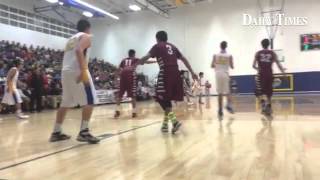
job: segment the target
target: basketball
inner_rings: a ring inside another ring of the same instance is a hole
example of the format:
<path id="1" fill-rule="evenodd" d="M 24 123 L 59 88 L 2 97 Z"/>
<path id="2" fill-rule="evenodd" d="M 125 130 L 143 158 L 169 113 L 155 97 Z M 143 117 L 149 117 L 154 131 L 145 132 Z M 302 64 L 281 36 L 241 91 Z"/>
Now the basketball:
<path id="1" fill-rule="evenodd" d="M 277 88 L 277 87 L 281 86 L 281 84 L 282 82 L 280 78 L 275 78 L 273 81 L 273 88 Z"/>

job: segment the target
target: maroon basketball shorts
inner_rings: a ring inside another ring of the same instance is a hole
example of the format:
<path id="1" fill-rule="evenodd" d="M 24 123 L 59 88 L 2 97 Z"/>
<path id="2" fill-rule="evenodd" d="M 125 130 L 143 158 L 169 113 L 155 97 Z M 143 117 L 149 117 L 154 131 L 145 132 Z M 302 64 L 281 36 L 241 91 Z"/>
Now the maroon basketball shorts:
<path id="1" fill-rule="evenodd" d="M 271 97 L 273 94 L 273 76 L 271 75 L 266 76 L 266 75 L 259 74 L 255 77 L 256 85 L 256 96 L 267 95 L 265 96 Z"/>
<path id="2" fill-rule="evenodd" d="M 126 91 L 127 93 L 127 97 L 131 97 L 132 98 L 136 97 L 136 79 L 137 77 L 135 71 L 123 71 L 120 76 L 120 89 L 119 94 L 122 98 Z"/>
<path id="3" fill-rule="evenodd" d="M 167 67 L 160 68 L 160 70 L 156 87 L 156 99 L 159 101 L 183 101 L 184 92 L 183 87 L 183 81 L 180 75 L 180 72 L 177 66 L 165 66 Z"/>

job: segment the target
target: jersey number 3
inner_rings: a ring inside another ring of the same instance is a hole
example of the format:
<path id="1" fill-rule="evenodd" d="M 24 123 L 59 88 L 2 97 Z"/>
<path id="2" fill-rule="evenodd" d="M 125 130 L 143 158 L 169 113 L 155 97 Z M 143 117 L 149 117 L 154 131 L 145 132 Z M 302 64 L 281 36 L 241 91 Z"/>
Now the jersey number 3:
<path id="1" fill-rule="evenodd" d="M 173 50 L 171 45 L 166 45 L 167 51 L 168 49 L 168 54 L 171 55 L 173 55 Z"/>

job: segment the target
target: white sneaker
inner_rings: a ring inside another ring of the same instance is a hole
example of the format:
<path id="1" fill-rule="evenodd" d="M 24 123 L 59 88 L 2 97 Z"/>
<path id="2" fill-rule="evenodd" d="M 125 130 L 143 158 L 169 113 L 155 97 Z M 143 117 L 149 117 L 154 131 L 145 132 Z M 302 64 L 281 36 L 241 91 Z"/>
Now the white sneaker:
<path id="1" fill-rule="evenodd" d="M 193 105 L 195 103 L 192 102 L 188 102 L 188 105 Z"/>
<path id="2" fill-rule="evenodd" d="M 27 115 L 22 114 L 24 113 L 18 113 L 16 116 L 20 119 L 28 119 L 30 117 Z"/>

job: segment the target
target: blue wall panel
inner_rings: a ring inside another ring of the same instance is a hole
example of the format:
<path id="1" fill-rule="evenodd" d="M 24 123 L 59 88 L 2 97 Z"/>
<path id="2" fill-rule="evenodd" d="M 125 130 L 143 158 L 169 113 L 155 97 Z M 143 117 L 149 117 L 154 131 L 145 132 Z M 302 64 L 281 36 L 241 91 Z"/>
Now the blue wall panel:
<path id="1" fill-rule="evenodd" d="M 282 91 L 285 92 L 302 92 L 319 91 L 320 93 L 320 72 L 301 72 L 297 73 L 287 73 L 293 75 L 293 91 L 287 90 L 289 91 Z M 255 87 L 254 75 L 243 75 L 241 76 L 232 76 L 232 80 L 235 80 L 237 83 L 238 93 L 254 93 Z"/>

